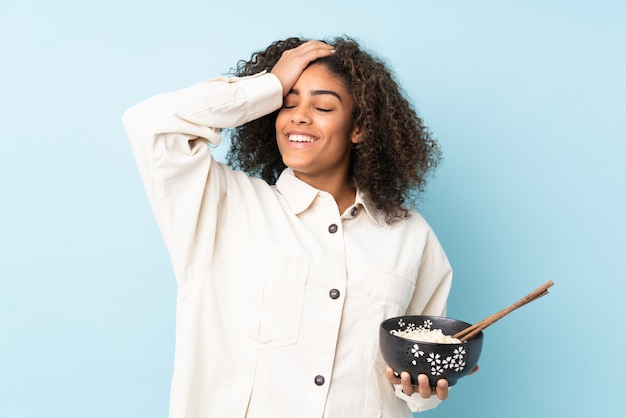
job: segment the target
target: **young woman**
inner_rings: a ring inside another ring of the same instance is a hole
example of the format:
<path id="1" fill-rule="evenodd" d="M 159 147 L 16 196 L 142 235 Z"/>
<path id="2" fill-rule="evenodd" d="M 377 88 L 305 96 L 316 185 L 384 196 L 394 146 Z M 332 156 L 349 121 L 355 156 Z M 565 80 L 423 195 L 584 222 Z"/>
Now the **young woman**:
<path id="1" fill-rule="evenodd" d="M 168 248 L 178 284 L 176 350 L 170 409 L 170 418 L 245 417 L 411 417 L 411 411 L 430 409 L 449 394 L 445 379 L 431 389 L 425 376 L 419 376 L 419 386 L 413 386 L 406 371 L 400 380 L 383 362 L 378 347 L 378 326 L 383 319 L 404 314 L 443 315 L 453 273 L 435 234 L 421 216 L 404 204 L 413 192 L 423 190 L 428 173 L 440 159 L 439 149 L 383 63 L 347 37 L 325 42 L 292 38 L 277 42 L 238 65 L 233 77 L 220 77 L 171 93 L 158 95 L 127 110 L 123 119 L 153 211 Z M 232 142 L 227 165 L 215 161 L 210 154 L 210 145 L 217 145 L 228 127 Z"/>

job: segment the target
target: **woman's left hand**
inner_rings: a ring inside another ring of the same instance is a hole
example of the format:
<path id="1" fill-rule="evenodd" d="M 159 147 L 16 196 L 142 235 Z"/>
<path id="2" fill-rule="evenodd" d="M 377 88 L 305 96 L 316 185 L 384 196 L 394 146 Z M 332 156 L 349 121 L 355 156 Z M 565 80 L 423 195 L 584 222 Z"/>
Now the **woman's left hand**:
<path id="1" fill-rule="evenodd" d="M 393 370 L 388 366 L 386 373 L 387 377 L 392 384 L 400 384 L 404 393 L 408 395 L 418 392 L 422 398 L 430 398 L 435 393 L 440 400 L 445 400 L 448 396 L 448 383 L 446 379 L 439 379 L 437 382 L 436 388 L 431 388 L 427 374 L 421 374 L 417 376 L 418 386 L 413 385 L 411 381 L 411 377 L 409 373 L 405 371 L 400 374 L 400 377 L 397 377 Z"/>
<path id="2" fill-rule="evenodd" d="M 408 395 L 418 392 L 422 398 L 428 398 L 436 394 L 440 400 L 445 400 L 448 396 L 449 389 L 447 379 L 439 379 L 435 388 L 430 387 L 428 376 L 425 374 L 421 374 L 417 376 L 418 386 L 413 385 L 411 381 L 411 377 L 409 373 L 405 371 L 401 373 L 399 378 L 389 366 L 387 370 L 386 374 L 388 379 L 392 384 L 401 385 L 403 392 Z M 478 369 L 476 365 L 470 373 L 471 374 L 475 373 Z"/>

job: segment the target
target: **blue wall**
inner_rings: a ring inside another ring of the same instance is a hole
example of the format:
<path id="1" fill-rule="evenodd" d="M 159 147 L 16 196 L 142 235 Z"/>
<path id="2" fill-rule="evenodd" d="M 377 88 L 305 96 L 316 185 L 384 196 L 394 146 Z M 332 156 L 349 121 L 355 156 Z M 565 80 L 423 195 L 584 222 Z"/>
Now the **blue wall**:
<path id="1" fill-rule="evenodd" d="M 0 417 L 133 418 L 166 416 L 173 350 L 175 287 L 167 255 L 153 220 L 121 126 L 121 113 L 135 102 L 159 91 L 174 89 L 227 71 L 237 60 L 275 40 L 295 33 L 314 38 L 346 33 L 356 37 L 386 57 L 444 149 L 445 160 L 422 203 L 421 210 L 437 232 L 455 269 L 455 282 L 448 315 L 474 322 L 508 305 L 548 280 L 556 282 L 549 295 L 515 312 L 487 330 L 480 372 L 459 382 L 445 404 L 420 416 L 527 417 L 619 416 L 619 385 L 626 371 L 621 357 L 623 317 L 626 186 L 626 98 L 626 8 L 621 1 L 365 1 L 239 1 L 236 7 L 209 1 L 47 1 L 0 0 L 0 216 Z"/>

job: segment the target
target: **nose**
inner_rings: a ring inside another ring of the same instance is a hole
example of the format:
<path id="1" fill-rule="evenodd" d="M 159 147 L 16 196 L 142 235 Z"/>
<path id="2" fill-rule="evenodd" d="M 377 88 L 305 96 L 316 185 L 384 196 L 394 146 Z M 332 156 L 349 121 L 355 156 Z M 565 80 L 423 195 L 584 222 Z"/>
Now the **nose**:
<path id="1" fill-rule="evenodd" d="M 309 113 L 305 108 L 301 107 L 296 107 L 292 113 L 292 123 L 300 125 L 307 124 L 311 123 L 311 117 Z"/>

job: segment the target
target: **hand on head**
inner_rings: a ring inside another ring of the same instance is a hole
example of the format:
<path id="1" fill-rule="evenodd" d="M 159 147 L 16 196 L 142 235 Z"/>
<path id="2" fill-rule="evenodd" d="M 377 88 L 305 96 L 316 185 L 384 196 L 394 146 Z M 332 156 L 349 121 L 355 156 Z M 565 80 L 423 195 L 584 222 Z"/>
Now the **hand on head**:
<path id="1" fill-rule="evenodd" d="M 275 75 L 281 82 L 283 89 L 283 96 L 287 95 L 302 73 L 310 63 L 320 58 L 332 55 L 334 51 L 334 47 L 321 41 L 312 40 L 306 42 L 295 48 L 284 51 L 281 57 L 270 72 Z"/>

